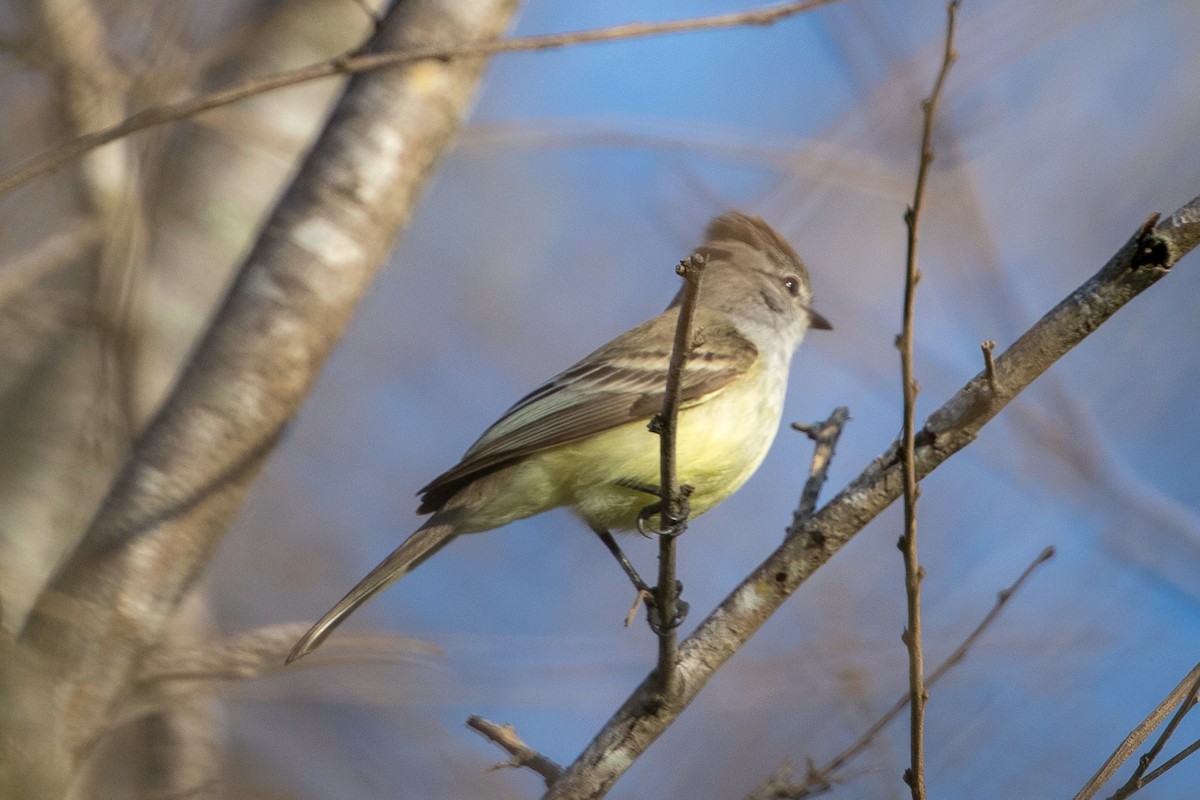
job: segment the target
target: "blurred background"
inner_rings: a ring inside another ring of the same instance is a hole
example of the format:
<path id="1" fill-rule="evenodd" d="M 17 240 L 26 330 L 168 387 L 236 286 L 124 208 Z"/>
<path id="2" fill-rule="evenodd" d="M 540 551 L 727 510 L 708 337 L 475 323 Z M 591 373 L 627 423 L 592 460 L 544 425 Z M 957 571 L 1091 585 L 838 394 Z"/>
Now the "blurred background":
<path id="1" fill-rule="evenodd" d="M 831 470 L 828 497 L 888 447 L 901 428 L 898 333 L 904 265 L 903 211 L 911 198 L 923 99 L 938 68 L 946 18 L 942 1 L 858 0 L 771 25 L 501 56 L 493 62 L 473 114 L 307 405 L 271 459 L 178 625 L 181 637 L 226 636 L 281 622 L 315 619 L 418 524 L 415 491 L 448 466 L 519 396 L 622 330 L 659 312 L 678 288 L 673 266 L 698 243 L 707 220 L 730 207 L 761 215 L 793 241 L 812 272 L 817 308 L 836 329 L 810 335 L 794 364 L 785 422 L 819 420 L 844 403 L 852 412 Z M 932 690 L 927 729 L 929 791 L 940 798 L 1070 797 L 1132 728 L 1200 658 L 1200 356 L 1200 267 L 1194 254 L 1052 369 L 925 484 L 920 510 L 927 662 L 938 664 L 1047 544 L 1058 550 L 958 668 Z M 158 402 L 338 88 L 333 82 L 284 91 L 134 137 L 0 199 L 0 571 L 5 626 L 16 628 L 47 573 L 87 523 L 137 429 Z M 559 511 L 455 543 L 353 618 L 326 647 L 294 668 L 183 695 L 212 725 L 224 797 L 520 798 L 540 793 L 532 773 L 486 771 L 504 755 L 463 725 L 469 713 L 508 723 L 545 755 L 568 764 L 654 665 L 654 640 L 642 621 L 621 626 L 633 595 L 615 564 L 581 522 Z M 1200 193 L 1199 6 L 1190 0 L 967 3 L 939 118 L 922 242 L 916 338 L 921 419 L 982 368 L 979 342 L 995 338 L 1000 350 L 1102 265 L 1152 211 L 1170 212 Z M 890 508 L 809 581 L 615 788 L 612 797 L 742 798 L 789 759 L 821 763 L 846 746 L 907 689 L 899 512 Z M 362 40 L 370 23 L 351 0 L 132 2 L 96 0 L 66 23 L 51 1 L 0 6 L 0 172 L 76 133 L 114 123 L 137 109 L 334 54 Z M 726 504 L 693 523 L 680 545 L 680 572 L 694 625 L 781 540 L 807 471 L 810 443 L 785 427 L 759 473 Z M 513 33 L 556 32 L 746 8 L 750 3 L 611 0 L 592 4 L 531 1 Z M 908 726 L 899 720 L 853 765 L 835 797 L 903 798 Z M 1193 797 L 1200 767 L 1193 759 L 1142 793 L 1155 798 Z M 631 558 L 652 573 L 656 546 L 627 538 Z M 1194 719 L 1176 737 L 1184 745 L 1200 735 Z"/>

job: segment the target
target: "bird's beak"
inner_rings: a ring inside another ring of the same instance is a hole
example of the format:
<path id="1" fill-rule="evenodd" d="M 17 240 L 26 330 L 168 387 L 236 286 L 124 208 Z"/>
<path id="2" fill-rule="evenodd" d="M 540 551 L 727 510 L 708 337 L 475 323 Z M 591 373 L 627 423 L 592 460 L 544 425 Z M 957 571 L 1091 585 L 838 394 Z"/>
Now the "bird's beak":
<path id="1" fill-rule="evenodd" d="M 809 328 L 821 330 L 832 330 L 833 326 L 826 318 L 814 310 L 810 308 L 806 310 L 809 316 Z"/>

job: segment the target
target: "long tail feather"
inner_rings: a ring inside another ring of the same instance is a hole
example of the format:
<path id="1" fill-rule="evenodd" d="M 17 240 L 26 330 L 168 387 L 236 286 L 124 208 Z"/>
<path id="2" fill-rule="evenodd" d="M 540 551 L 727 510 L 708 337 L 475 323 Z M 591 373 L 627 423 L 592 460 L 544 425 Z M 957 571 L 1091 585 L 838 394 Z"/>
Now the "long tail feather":
<path id="1" fill-rule="evenodd" d="M 416 531 L 365 577 L 340 601 L 303 635 L 291 651 L 286 660 L 289 664 L 316 649 L 335 628 L 350 614 L 377 594 L 412 571 L 420 564 L 447 544 L 456 534 L 455 528 L 451 522 L 436 515 Z"/>

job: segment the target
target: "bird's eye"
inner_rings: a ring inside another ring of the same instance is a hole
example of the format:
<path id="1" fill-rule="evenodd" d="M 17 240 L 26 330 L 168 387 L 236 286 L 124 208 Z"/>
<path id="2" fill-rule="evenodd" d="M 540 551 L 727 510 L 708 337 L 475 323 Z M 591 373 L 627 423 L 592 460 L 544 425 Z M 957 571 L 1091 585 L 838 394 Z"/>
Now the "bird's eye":
<path id="1" fill-rule="evenodd" d="M 794 297 L 798 296 L 800 287 L 800 283 L 798 278 L 794 276 L 788 276 L 783 279 L 783 285 L 790 295 Z"/>

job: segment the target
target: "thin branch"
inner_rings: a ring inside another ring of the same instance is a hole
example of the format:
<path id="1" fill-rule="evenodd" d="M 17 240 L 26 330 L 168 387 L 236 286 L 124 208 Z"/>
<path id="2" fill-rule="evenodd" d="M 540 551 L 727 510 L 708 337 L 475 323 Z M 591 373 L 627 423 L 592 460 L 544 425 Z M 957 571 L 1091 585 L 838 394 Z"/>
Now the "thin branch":
<path id="1" fill-rule="evenodd" d="M 1159 777 L 1200 749 L 1200 740 L 1196 740 L 1182 750 L 1159 767 L 1146 775 L 1144 779 L 1140 782 L 1139 788 L 1143 787 Z M 1129 795 L 1120 795 L 1123 797 Z"/>
<path id="2" fill-rule="evenodd" d="M 904 217 L 908 233 L 902 331 L 900 338 L 903 404 L 903 445 L 904 533 L 898 544 L 903 554 L 907 605 L 907 626 L 903 636 L 909 654 L 910 724 L 910 765 L 904 776 L 914 800 L 923 800 L 926 796 L 924 758 L 924 721 L 927 693 L 924 678 L 921 608 L 921 584 L 924 576 L 918 553 L 917 503 L 920 489 L 917 482 L 915 405 L 918 388 L 914 375 L 913 354 L 915 292 L 920 276 L 917 264 L 920 215 L 923 207 L 929 171 L 934 155 L 932 142 L 935 111 L 949 70 L 956 59 L 954 37 L 958 0 L 952 0 L 947 6 L 947 23 L 943 60 L 930 95 L 922 104 L 923 122 L 920 154 L 913 200 Z"/>
<path id="3" fill-rule="evenodd" d="M 63 229 L 42 239 L 29 251 L 15 256 L 6 262 L 0 270 L 0 306 L 9 306 L 36 282 L 69 264 L 100 243 L 103 232 L 103 226 L 92 218 L 61 226 Z"/>
<path id="4" fill-rule="evenodd" d="M 471 715 L 467 721 L 467 726 L 477 731 L 509 753 L 511 757 L 509 761 L 495 766 L 491 769 L 507 767 L 518 768 L 524 767 L 533 771 L 542 777 L 548 787 L 552 786 L 562 775 L 563 769 L 560 765 L 527 745 L 516 733 L 512 725 L 494 723 L 476 715 Z"/>
<path id="5" fill-rule="evenodd" d="M 428 60 L 445 61 L 507 53 L 541 51 L 576 45 L 754 25 L 763 26 L 839 1 L 835 0 L 806 0 L 744 11 L 732 12 L 703 17 L 652 23 L 632 23 L 592 30 L 497 40 L 480 39 L 455 43 L 413 47 L 398 51 L 344 54 L 308 66 L 247 80 L 199 96 L 141 110 L 118 124 L 67 141 L 30 159 L 11 173 L 0 178 L 0 196 L 10 192 L 39 176 L 52 171 L 109 142 L 149 128 L 193 117 L 205 111 L 280 89 L 328 77 L 349 75 Z"/>
<path id="6" fill-rule="evenodd" d="M 842 769 L 848 761 L 864 751 L 874 740 L 909 704 L 909 697 L 907 693 L 901 697 L 851 745 L 819 768 L 810 764 L 803 782 L 793 785 L 781 784 L 778 774 L 763 786 L 773 786 L 771 795 L 760 789 L 750 795 L 748 800 L 799 800 L 825 790 L 839 778 L 834 774 Z M 1055 548 L 1047 547 L 1033 560 L 1010 586 L 998 593 L 995 604 L 955 650 L 930 673 L 926 681 L 927 686 L 933 686 L 953 668 L 963 661 L 982 634 L 995 622 L 1003 609 L 1039 567 L 1055 556 Z"/>
<path id="7" fill-rule="evenodd" d="M 678 687 L 676 626 L 681 604 L 678 599 L 678 585 L 676 577 L 676 538 L 686 530 L 688 514 L 687 499 L 692 487 L 679 486 L 677 474 L 676 439 L 683 370 L 693 348 L 693 323 L 706 261 L 705 256 L 693 255 L 679 263 L 676 271 L 685 282 L 666 379 L 662 410 L 651 423 L 651 430 L 660 435 L 660 501 L 658 506 L 662 529 L 659 538 L 659 566 L 658 583 L 654 590 L 654 606 L 652 619 L 657 618 L 656 631 L 659 643 L 657 669 L 664 701 L 674 696 Z"/>
<path id="8" fill-rule="evenodd" d="M 136 692 L 175 691 L 172 685 L 186 685 L 185 691 L 215 691 L 219 683 L 250 680 L 284 671 L 293 672 L 311 664 L 325 669 L 334 664 L 395 663 L 401 660 L 440 654 L 442 650 L 424 641 L 391 635 L 364 634 L 341 637 L 321 650 L 321 654 L 296 666 L 285 667 L 284 658 L 298 639 L 311 626 L 307 621 L 264 626 L 190 647 L 165 646 L 148 653 L 138 667 Z"/>
<path id="9" fill-rule="evenodd" d="M 1124 762 L 1128 760 L 1150 735 L 1176 707 L 1180 705 L 1180 711 L 1189 704 L 1189 699 L 1194 697 L 1200 685 L 1200 664 L 1197 664 L 1140 724 L 1134 728 L 1092 777 L 1075 796 L 1074 800 L 1090 800 L 1112 777 Z M 1155 746 L 1155 753 L 1169 734 L 1164 731 L 1164 735 Z M 1182 715 L 1177 712 L 1176 720 Z"/>
<path id="10" fill-rule="evenodd" d="M 848 407 L 842 406 L 835 409 L 828 419 L 813 424 L 793 423 L 792 428 L 806 434 L 815 444 L 810 466 L 809 476 L 802 491 L 798 506 L 793 515 L 793 521 L 789 531 L 802 525 L 815 511 L 820 491 L 827 479 L 827 473 L 834 454 L 837 442 L 849 417 Z"/>
<path id="11" fill-rule="evenodd" d="M 600 798 L 685 709 L 717 671 L 811 575 L 902 493 L 898 441 L 798 529 L 736 588 L 680 645 L 678 669 L 683 677 L 680 693 L 668 709 L 655 705 L 658 683 L 656 675 L 647 676 L 545 797 L 558 799 Z M 1059 303 L 994 361 L 999 391 L 993 394 L 981 372 L 929 417 L 916 440 L 918 478 L 923 478 L 975 439 L 981 429 L 1020 392 L 1127 303 L 1168 274 L 1177 261 L 1200 243 L 1200 196 L 1155 227 L 1159 215 L 1151 216 L 1101 270 Z"/>

